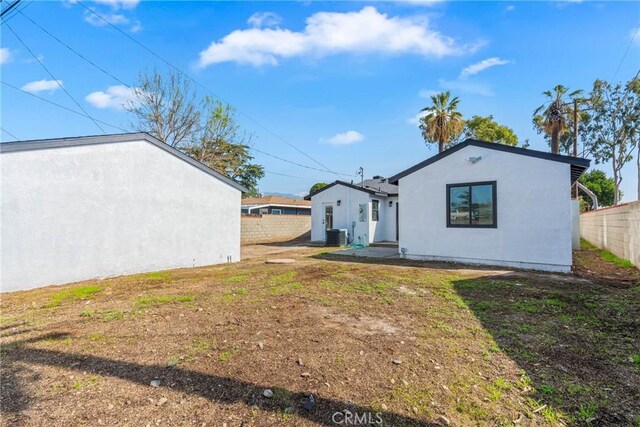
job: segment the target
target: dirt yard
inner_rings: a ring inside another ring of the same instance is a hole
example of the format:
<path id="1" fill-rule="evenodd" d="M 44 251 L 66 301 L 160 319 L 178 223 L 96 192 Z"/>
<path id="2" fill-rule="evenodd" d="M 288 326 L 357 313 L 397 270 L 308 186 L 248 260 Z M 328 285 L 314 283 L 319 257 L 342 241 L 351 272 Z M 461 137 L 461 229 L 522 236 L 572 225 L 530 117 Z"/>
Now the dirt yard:
<path id="1" fill-rule="evenodd" d="M 2 426 L 148 425 L 213 426 L 330 425 L 370 424 L 375 425 L 621 425 L 640 426 L 640 288 L 638 270 L 608 263 L 592 250 L 576 252 L 577 276 L 572 276 L 461 268 L 454 265 L 413 263 L 400 260 L 385 260 L 385 265 L 371 260 L 337 257 L 320 248 L 267 245 L 246 249 L 243 263 L 159 272 L 2 295 L 1 398 Z M 293 257 L 297 262 L 287 265 L 265 264 L 265 257 Z"/>

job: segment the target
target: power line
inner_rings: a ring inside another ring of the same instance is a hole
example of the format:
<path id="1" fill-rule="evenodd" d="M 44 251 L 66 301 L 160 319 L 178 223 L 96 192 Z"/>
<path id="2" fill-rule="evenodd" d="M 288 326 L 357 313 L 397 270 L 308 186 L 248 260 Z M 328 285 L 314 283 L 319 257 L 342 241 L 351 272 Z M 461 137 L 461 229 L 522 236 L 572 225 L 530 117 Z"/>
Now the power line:
<path id="1" fill-rule="evenodd" d="M 201 83 L 170 62 L 142 43 L 135 38 L 123 31 L 100 14 L 91 8 L 84 4 L 83 0 L 79 0 L 76 2 L 120 33 L 144 49 L 155 57 L 175 70 L 180 74 L 186 77 L 211 94 L 220 100 L 230 105 L 230 103 Z M 315 163 L 324 168 L 324 172 L 330 172 L 337 175 L 351 176 L 352 175 L 338 173 L 333 171 L 323 164 L 277 134 L 247 114 L 239 110 L 238 111 L 239 113 L 269 133 L 276 138 L 289 146 Z"/>
<path id="2" fill-rule="evenodd" d="M 57 103 L 24 90 L 4 81 L 0 81 L 0 83 L 15 90 L 60 108 L 77 115 L 89 118 L 90 116 Z M 322 169 L 317 168 L 298 163 L 269 153 L 252 147 L 250 147 L 251 150 L 290 164 L 300 167 L 320 172 L 327 173 L 327 171 Z M 124 132 L 130 132 L 123 128 L 101 120 L 95 119 L 98 122 Z M 303 179 L 305 178 L 296 176 L 294 177 Z"/>
<path id="3" fill-rule="evenodd" d="M 336 172 L 333 172 L 322 169 L 309 166 L 289 160 L 267 152 L 258 149 L 254 147 L 251 147 L 251 150 L 268 156 L 296 166 L 308 169 L 325 173 L 329 172 L 330 173 L 338 175 L 343 175 L 345 174 L 340 174 Z"/>
<path id="4" fill-rule="evenodd" d="M 18 12 L 22 11 L 28 7 L 34 2 L 32 1 L 23 1 L 21 0 L 21 4 L 14 10 L 11 10 L 7 15 L 2 17 L 2 22 L 5 23 L 9 22 L 12 19 L 18 14 Z"/>
<path id="5" fill-rule="evenodd" d="M 282 173 L 264 170 L 265 173 L 268 174 L 272 175 L 276 175 L 293 178 L 300 179 L 308 179 L 304 177 L 303 177 L 286 174 Z"/>
<path id="6" fill-rule="evenodd" d="M 4 81 L 0 81 L 0 83 L 15 90 L 23 93 L 50 104 L 58 107 L 67 111 L 84 117 L 92 118 L 86 114 L 77 111 L 57 103 L 24 90 Z M 92 119 L 98 122 L 103 124 L 125 132 L 130 132 L 125 129 L 107 122 L 97 119 Z"/>
<path id="7" fill-rule="evenodd" d="M 107 70 L 97 64 L 85 56 L 43 27 L 34 20 L 25 14 L 21 14 L 41 30 L 66 48 L 91 65 L 103 73 L 129 88 L 131 88 L 131 86 Z M 303 164 L 280 157 L 264 151 L 253 148 L 250 148 L 253 150 L 287 163 L 300 167 L 325 173 L 329 172 L 338 175 L 347 175 L 345 174 L 340 174 L 335 172 L 308 166 Z M 39 98 L 45 101 L 49 100 Z M 69 110 L 75 112 L 74 110 Z M 27 92 L 26 93 L 33 95 Z"/>
<path id="8" fill-rule="evenodd" d="M 43 63 L 18 35 L 12 28 L 10 25 L 6 24 L 6 26 L 26 49 L 57 84 L 78 107 L 101 131 L 102 133 L 106 133 L 104 130 L 94 118 L 90 116 L 87 112 L 81 105 L 64 87 L 60 82 L 50 71 Z"/>
<path id="9" fill-rule="evenodd" d="M 8 13 L 16 6 L 20 3 L 21 0 L 16 0 L 1 12 L 0 13 L 0 17 L 3 17 Z"/>
<path id="10" fill-rule="evenodd" d="M 634 32 L 622 58 L 617 67 L 611 82 L 614 83 L 615 79 L 616 78 L 627 55 L 630 50 L 631 47 L 636 38 L 640 36 L 640 25 L 639 25 Z"/>
<path id="11" fill-rule="evenodd" d="M 20 139 L 3 127 L 0 126 L 0 130 L 1 130 L 16 140 L 18 140 Z"/>
<path id="12" fill-rule="evenodd" d="M 125 82 L 102 67 L 98 65 L 82 54 L 54 35 L 35 21 L 30 17 L 20 11 L 17 12 L 20 14 L 45 33 L 69 50 L 99 70 L 106 75 L 112 78 L 128 88 L 131 88 L 131 86 Z"/>

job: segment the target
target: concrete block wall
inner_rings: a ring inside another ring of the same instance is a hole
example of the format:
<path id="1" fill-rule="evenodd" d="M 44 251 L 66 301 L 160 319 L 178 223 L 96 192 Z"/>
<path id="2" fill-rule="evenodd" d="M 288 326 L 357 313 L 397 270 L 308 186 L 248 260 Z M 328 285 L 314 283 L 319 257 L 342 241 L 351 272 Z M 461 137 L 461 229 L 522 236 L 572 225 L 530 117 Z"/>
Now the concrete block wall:
<path id="1" fill-rule="evenodd" d="M 282 215 L 266 214 L 264 215 L 243 215 L 241 219 L 241 244 L 246 245 L 251 244 L 281 242 L 297 239 L 305 239 L 310 240 L 310 235 L 304 236 L 310 233 L 311 227 L 311 215 Z"/>
<path id="2" fill-rule="evenodd" d="M 599 247 L 607 250 L 621 258 L 630 260 L 635 265 L 640 267 L 640 201 L 629 203 L 587 212 L 580 215 L 580 225 L 581 237 Z"/>

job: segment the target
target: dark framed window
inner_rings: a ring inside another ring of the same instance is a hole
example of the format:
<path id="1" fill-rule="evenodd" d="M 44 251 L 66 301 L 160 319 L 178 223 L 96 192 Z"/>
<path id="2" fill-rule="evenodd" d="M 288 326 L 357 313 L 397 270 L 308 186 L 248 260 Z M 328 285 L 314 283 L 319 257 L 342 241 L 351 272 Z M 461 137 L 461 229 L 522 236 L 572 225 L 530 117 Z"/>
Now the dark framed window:
<path id="1" fill-rule="evenodd" d="M 379 200 L 372 200 L 372 221 L 379 221 Z"/>
<path id="2" fill-rule="evenodd" d="M 453 184 L 446 185 L 447 195 L 447 227 L 476 228 L 497 228 L 497 220 L 496 181 Z"/>

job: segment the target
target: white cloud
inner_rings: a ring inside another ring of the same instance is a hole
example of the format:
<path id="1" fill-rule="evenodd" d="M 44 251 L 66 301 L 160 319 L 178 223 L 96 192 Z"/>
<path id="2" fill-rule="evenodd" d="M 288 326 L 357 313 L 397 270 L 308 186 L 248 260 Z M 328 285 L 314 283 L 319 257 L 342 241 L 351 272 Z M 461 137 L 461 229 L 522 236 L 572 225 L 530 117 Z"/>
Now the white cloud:
<path id="1" fill-rule="evenodd" d="M 343 13 L 333 12 L 318 12 L 307 18 L 305 28 L 301 31 L 277 28 L 254 28 L 233 31 L 216 42 L 212 42 L 206 49 L 200 52 L 198 64 L 202 67 L 223 62 L 233 62 L 255 66 L 276 65 L 280 59 L 306 55 L 324 56 L 333 54 L 348 53 L 412 54 L 427 57 L 440 57 L 462 54 L 476 49 L 480 45 L 470 46 L 461 46 L 451 37 L 444 35 L 430 27 L 425 17 L 419 19 L 395 17 L 380 13 L 373 6 L 368 6 L 359 11 Z"/>
<path id="2" fill-rule="evenodd" d="M 422 111 L 420 112 L 414 116 L 407 119 L 406 122 L 411 125 L 414 126 L 418 126 L 420 122 L 420 119 L 428 114 L 427 112 Z"/>
<path id="3" fill-rule="evenodd" d="M 401 3 L 423 6 L 434 6 L 434 5 L 443 3 L 447 0 L 399 0 L 396 2 Z"/>
<path id="4" fill-rule="evenodd" d="M 630 31 L 629 36 L 633 43 L 640 45 L 640 26 L 638 26 Z"/>
<path id="5" fill-rule="evenodd" d="M 515 5 L 508 5 L 505 10 L 508 12 L 511 12 L 515 10 L 516 9 Z"/>
<path id="6" fill-rule="evenodd" d="M 97 108 L 104 109 L 108 108 L 117 109 L 123 109 L 130 102 L 134 102 L 136 98 L 136 90 L 123 85 L 109 86 L 106 91 L 98 91 L 88 94 L 85 98 L 86 101 Z"/>
<path id="7" fill-rule="evenodd" d="M 24 84 L 21 89 L 28 92 L 33 93 L 46 92 L 44 91 L 52 92 L 56 90 L 60 89 L 63 84 L 62 80 L 48 80 L 44 79 L 42 80 L 34 81 Z"/>
<path id="8" fill-rule="evenodd" d="M 138 4 L 141 0 L 92 0 L 96 3 L 104 5 L 107 5 L 111 7 L 115 10 L 120 9 L 134 9 Z"/>
<path id="9" fill-rule="evenodd" d="M 479 83 L 475 83 L 464 80 L 456 79 L 458 80 L 452 80 L 438 79 L 439 85 L 442 89 L 449 90 L 453 92 L 463 93 L 476 95 L 487 96 L 494 96 L 493 92 L 490 87 L 484 84 Z"/>
<path id="10" fill-rule="evenodd" d="M 9 48 L 0 48 L 0 64 L 5 64 L 11 61 L 12 60 L 12 56 L 11 52 Z"/>
<path id="11" fill-rule="evenodd" d="M 354 130 L 350 130 L 345 132 L 337 134 L 329 138 L 321 138 L 320 142 L 329 144 L 334 145 L 348 145 L 360 142 L 364 139 L 364 136 L 360 133 Z"/>
<path id="12" fill-rule="evenodd" d="M 419 91 L 418 96 L 423 98 L 427 98 L 428 99 L 437 94 L 439 92 L 436 90 L 431 90 L 423 89 Z"/>
<path id="13" fill-rule="evenodd" d="M 142 25 L 140 21 L 138 20 L 136 20 L 133 24 L 129 31 L 133 33 L 137 33 L 141 31 L 142 31 Z"/>
<path id="14" fill-rule="evenodd" d="M 510 64 L 512 61 L 502 59 L 498 57 L 492 57 L 466 67 L 461 71 L 460 76 L 461 79 L 464 79 L 468 77 L 479 73 L 489 68 L 500 65 Z"/>
<path id="15" fill-rule="evenodd" d="M 282 21 L 282 18 L 277 14 L 273 12 L 257 12 L 251 15 L 247 21 L 248 24 L 256 28 L 271 27 L 279 25 Z"/>
<path id="16" fill-rule="evenodd" d="M 104 20 L 100 17 L 88 11 L 85 11 L 84 20 L 88 23 L 94 26 L 98 27 L 102 27 L 108 25 L 105 20 L 114 25 L 124 25 L 130 23 L 129 18 L 122 14 L 117 13 L 107 14 L 101 14 Z"/>

